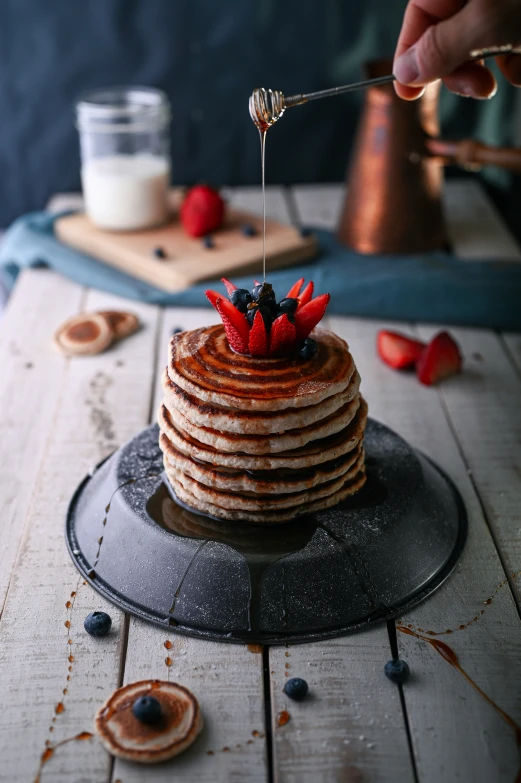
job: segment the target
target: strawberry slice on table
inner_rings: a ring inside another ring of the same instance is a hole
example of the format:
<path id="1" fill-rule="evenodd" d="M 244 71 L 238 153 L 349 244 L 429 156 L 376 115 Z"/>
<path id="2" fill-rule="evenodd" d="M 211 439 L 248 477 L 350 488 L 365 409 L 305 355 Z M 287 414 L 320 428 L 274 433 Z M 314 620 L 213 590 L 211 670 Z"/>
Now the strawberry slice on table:
<path id="1" fill-rule="evenodd" d="M 456 342 L 448 332 L 442 331 L 433 338 L 426 348 L 417 364 L 417 375 L 420 382 L 426 385 L 432 385 L 461 371 L 463 361 L 460 349 Z"/>
<path id="2" fill-rule="evenodd" d="M 309 302 L 298 309 L 295 316 L 296 335 L 298 340 L 301 340 L 308 336 L 312 330 L 319 322 L 322 318 L 330 301 L 330 294 L 323 294 L 316 297 Z"/>
<path id="3" fill-rule="evenodd" d="M 302 293 L 298 295 L 299 303 L 298 309 L 307 304 L 312 298 L 314 289 L 314 285 L 313 281 L 310 281 Z"/>
<path id="4" fill-rule="evenodd" d="M 221 281 L 224 285 L 227 291 L 228 295 L 231 295 L 234 290 L 237 290 L 237 286 L 231 282 L 231 281 L 224 277 L 220 279 L 222 280 Z"/>
<path id="5" fill-rule="evenodd" d="M 218 192 L 206 185 L 197 185 L 189 190 L 182 204 L 180 211 L 180 218 L 184 229 L 190 236 L 199 237 L 209 234 L 221 226 L 224 218 L 225 203 Z"/>
<path id="6" fill-rule="evenodd" d="M 254 317 L 253 324 L 249 333 L 248 347 L 250 355 L 257 358 L 267 356 L 269 343 L 266 327 L 261 313 L 258 309 Z"/>
<path id="7" fill-rule="evenodd" d="M 378 334 L 377 339 L 377 348 L 378 354 L 383 361 L 391 367 L 395 369 L 401 369 L 413 367 L 417 363 L 426 347 L 426 344 L 418 340 L 413 339 L 394 331 L 381 330 Z"/>
<path id="8" fill-rule="evenodd" d="M 276 318 L 272 325 L 270 336 L 270 354 L 275 355 L 283 355 L 291 352 L 296 343 L 297 335 L 297 331 L 295 326 L 288 318 L 286 313 Z"/>
<path id="9" fill-rule="evenodd" d="M 285 298 L 297 298 L 304 282 L 304 278 L 299 278 L 301 279 L 297 280 L 287 293 Z"/>

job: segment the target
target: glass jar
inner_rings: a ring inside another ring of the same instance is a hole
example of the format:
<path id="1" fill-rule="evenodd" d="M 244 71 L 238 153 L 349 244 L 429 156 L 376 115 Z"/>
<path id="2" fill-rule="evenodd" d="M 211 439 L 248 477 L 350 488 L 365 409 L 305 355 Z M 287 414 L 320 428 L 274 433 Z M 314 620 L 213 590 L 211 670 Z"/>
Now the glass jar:
<path id="1" fill-rule="evenodd" d="M 125 231 L 149 228 L 165 223 L 168 218 L 168 188 L 170 180 L 170 107 L 166 94 L 159 90 L 145 87 L 116 87 L 92 91 L 82 96 L 76 106 L 77 127 L 80 135 L 81 161 L 81 175 L 86 214 L 95 225 L 103 229 Z"/>

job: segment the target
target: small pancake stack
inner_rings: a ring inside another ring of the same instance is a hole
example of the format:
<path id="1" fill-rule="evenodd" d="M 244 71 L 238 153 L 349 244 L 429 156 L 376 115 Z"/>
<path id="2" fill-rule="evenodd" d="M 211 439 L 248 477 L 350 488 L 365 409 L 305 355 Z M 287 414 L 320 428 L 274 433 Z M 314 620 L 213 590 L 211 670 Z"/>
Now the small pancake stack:
<path id="1" fill-rule="evenodd" d="M 359 392 L 360 378 L 346 343 L 331 331 L 318 328 L 311 333 L 317 350 L 309 359 L 297 355 L 254 357 L 238 353 L 230 348 L 223 326 L 218 325 L 173 335 L 169 350 L 169 362 L 162 379 L 164 398 L 158 414 L 160 437 L 166 475 L 177 498 L 194 510 L 220 519 L 258 523 L 281 523 L 302 515 L 330 507 L 358 491 L 365 482 L 363 439 L 368 407 Z"/>

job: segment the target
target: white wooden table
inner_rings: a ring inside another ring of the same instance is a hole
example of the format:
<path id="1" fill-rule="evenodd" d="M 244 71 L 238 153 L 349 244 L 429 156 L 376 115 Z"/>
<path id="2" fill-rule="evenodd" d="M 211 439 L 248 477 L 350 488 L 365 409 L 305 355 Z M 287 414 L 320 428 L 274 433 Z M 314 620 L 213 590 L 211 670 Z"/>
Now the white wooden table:
<path id="1" fill-rule="evenodd" d="M 22 273 L 0 324 L 0 525 L 0 782 L 35 781 L 43 751 L 92 727 L 93 712 L 118 685 L 144 678 L 170 678 L 191 687 L 201 702 L 207 727 L 192 749 L 172 763 L 154 768 L 137 767 L 110 758 L 95 738 L 57 746 L 41 770 L 41 783 L 143 783 L 151 781 L 280 781 L 286 783 L 449 782 L 514 783 L 521 762 L 513 723 L 521 724 L 521 580 L 521 336 L 467 328 L 452 329 L 465 354 L 465 372 L 436 388 L 421 387 L 412 375 L 396 373 L 381 364 L 375 353 L 375 333 L 390 323 L 330 316 L 326 323 L 348 341 L 358 365 L 372 416 L 386 423 L 439 463 L 453 478 L 462 493 L 470 518 L 469 538 L 462 559 L 446 585 L 400 621 L 424 632 L 454 630 L 440 639 L 450 643 L 465 671 L 510 719 L 511 723 L 427 642 L 398 633 L 399 653 L 409 664 L 413 675 L 402 690 L 385 678 L 382 667 L 391 656 L 386 626 L 340 639 L 315 644 L 259 650 L 179 637 L 124 615 L 82 582 L 67 555 L 63 533 L 65 512 L 71 494 L 88 469 L 152 420 L 160 392 L 158 381 L 173 327 L 192 328 L 215 320 L 213 310 L 158 309 L 80 287 L 45 269 Z M 461 257 L 521 258 L 518 248 L 476 184 L 456 183 L 446 191 L 451 238 Z M 100 356 L 68 360 L 51 349 L 51 334 L 63 319 L 82 310 L 122 308 L 137 312 L 145 327 L 139 333 Z M 269 188 L 268 212 L 278 218 L 334 227 L 342 195 L 339 186 Z M 114 631 L 105 639 L 93 639 L 83 631 L 83 617 L 97 608 L 111 613 Z M 281 691 L 287 674 L 307 679 L 312 696 L 303 703 L 290 702 Z M 259 211 L 259 189 L 241 189 L 228 194 L 236 205 Z M 394 326 L 427 339 L 437 327 L 406 323 Z M 279 728 L 276 716 L 285 709 L 291 720 Z M 72 203 L 62 196 L 52 202 L 55 209 Z"/>

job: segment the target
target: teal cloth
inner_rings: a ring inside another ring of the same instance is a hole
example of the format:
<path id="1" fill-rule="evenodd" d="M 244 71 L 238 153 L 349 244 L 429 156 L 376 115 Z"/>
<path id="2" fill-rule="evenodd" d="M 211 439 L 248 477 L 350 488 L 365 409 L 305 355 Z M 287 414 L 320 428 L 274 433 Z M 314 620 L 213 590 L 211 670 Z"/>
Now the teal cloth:
<path id="1" fill-rule="evenodd" d="M 270 273 L 269 278 L 279 298 L 284 295 L 297 278 L 302 276 L 315 281 L 315 290 L 332 294 L 328 313 L 377 318 L 384 320 L 405 320 L 477 326 L 502 330 L 521 331 L 521 264 L 504 262 L 460 261 L 444 252 L 402 257 L 392 256 L 362 256 L 341 246 L 330 232 L 317 231 L 321 251 L 315 261 Z M 12 285 L 20 268 L 46 264 L 81 285 L 97 288 L 125 297 L 158 305 L 201 306 L 207 304 L 203 292 L 208 288 L 223 289 L 218 280 L 206 282 L 179 293 L 169 294 L 63 245 L 54 236 L 53 223 L 56 216 L 45 213 L 31 213 L 17 220 L 5 234 L 0 249 L 0 266 L 8 286 Z M 252 287 L 252 277 L 233 276 L 233 281 L 240 287 Z"/>

